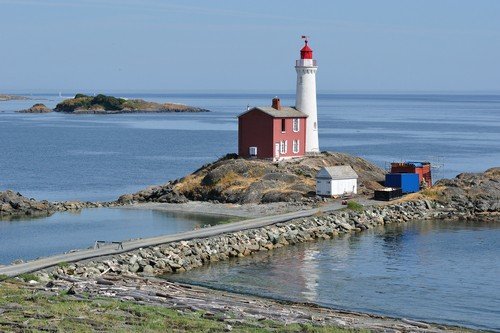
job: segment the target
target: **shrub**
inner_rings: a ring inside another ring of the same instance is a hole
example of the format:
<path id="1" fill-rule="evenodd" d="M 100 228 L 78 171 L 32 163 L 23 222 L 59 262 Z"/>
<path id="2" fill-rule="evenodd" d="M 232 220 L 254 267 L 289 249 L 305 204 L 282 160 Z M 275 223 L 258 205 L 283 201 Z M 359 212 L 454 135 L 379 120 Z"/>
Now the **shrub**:
<path id="1" fill-rule="evenodd" d="M 347 203 L 347 208 L 354 211 L 362 211 L 364 210 L 364 206 L 355 201 L 352 200 Z"/>
<path id="2" fill-rule="evenodd" d="M 84 96 L 76 97 L 73 99 L 69 99 L 65 100 L 58 104 L 57 105 L 55 109 L 57 111 L 62 111 L 69 112 L 74 111 L 79 108 L 84 109 L 88 108 L 90 106 L 92 99 L 91 97 L 86 96 L 82 95 Z M 80 93 L 76 96 L 81 95 Z"/>
<path id="3" fill-rule="evenodd" d="M 105 110 L 109 110 L 113 111 L 117 110 L 121 110 L 123 102 L 121 101 L 117 98 L 110 96 L 106 96 L 102 94 L 99 94 L 91 100 L 91 104 L 94 105 L 98 105 L 103 106 Z"/>

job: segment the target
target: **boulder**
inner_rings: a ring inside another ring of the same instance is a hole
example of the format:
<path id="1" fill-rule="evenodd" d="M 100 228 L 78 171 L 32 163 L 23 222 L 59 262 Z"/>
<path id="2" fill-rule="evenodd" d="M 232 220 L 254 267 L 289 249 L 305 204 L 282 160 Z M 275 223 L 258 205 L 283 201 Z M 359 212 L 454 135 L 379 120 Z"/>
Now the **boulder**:
<path id="1" fill-rule="evenodd" d="M 29 215 L 31 216 L 46 215 L 50 214 L 56 211 L 57 207 L 47 201 L 38 201 L 24 197 L 20 193 L 9 190 L 0 193 L 0 217 L 5 216 Z"/>

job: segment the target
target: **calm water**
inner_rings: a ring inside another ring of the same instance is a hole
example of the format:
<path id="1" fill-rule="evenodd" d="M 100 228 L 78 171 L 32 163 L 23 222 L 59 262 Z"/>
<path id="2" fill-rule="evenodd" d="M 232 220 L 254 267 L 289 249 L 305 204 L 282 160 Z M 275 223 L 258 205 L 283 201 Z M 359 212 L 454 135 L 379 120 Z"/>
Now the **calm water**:
<path id="1" fill-rule="evenodd" d="M 197 94 L 151 95 L 129 96 L 162 102 L 171 101 L 209 108 L 213 113 L 193 114 L 114 115 L 17 114 L 12 111 L 25 108 L 38 101 L 52 107 L 61 99 L 55 96 L 33 96 L 42 100 L 0 102 L 0 189 L 12 188 L 28 196 L 52 200 L 112 200 L 124 193 L 136 191 L 152 184 L 160 184 L 193 171 L 202 165 L 237 149 L 237 115 L 246 109 L 246 105 L 269 105 L 272 95 L 220 95 Z M 444 161 L 444 167 L 435 176 L 452 177 L 463 171 L 479 171 L 500 164 L 500 96 L 388 95 L 318 95 L 321 149 L 345 152 L 364 157 L 384 167 L 386 162 L 402 159 Z M 284 105 L 294 105 L 294 95 L 280 95 Z"/>
<path id="2" fill-rule="evenodd" d="M 483 329 L 500 331 L 500 289 L 498 285 L 500 273 L 500 223 L 484 224 L 429 222 L 416 223 L 376 230 L 320 242 L 287 247 L 248 258 L 236 259 L 168 277 L 170 279 L 233 291 L 281 299 L 314 303 L 329 307 L 373 313 Z"/>
<path id="3" fill-rule="evenodd" d="M 194 271 L 181 277 L 200 283 L 268 296 L 309 301 L 328 306 L 490 329 L 500 330 L 499 318 L 500 298 L 498 284 L 500 246 L 498 225 L 468 225 L 416 224 L 411 226 L 289 248 L 250 260 L 233 261 Z M 51 108 L 61 99 L 56 96 L 38 95 L 29 101 L 0 102 L 0 190 L 13 189 L 27 196 L 51 200 L 112 200 L 123 194 L 180 177 L 221 156 L 237 150 L 237 115 L 250 106 L 270 104 L 272 94 L 225 94 L 118 95 L 162 102 L 171 101 L 207 108 L 214 112 L 199 114 L 111 115 L 19 114 L 13 112 L 41 101 Z M 383 167 L 389 162 L 406 159 L 441 162 L 444 166 L 434 172 L 435 178 L 450 177 L 465 171 L 475 172 L 500 165 L 500 96 L 452 95 L 320 95 L 318 96 L 320 149 L 344 152 L 364 157 Z M 213 223 L 204 219 L 155 212 L 98 209 L 84 211 L 79 214 L 60 213 L 44 219 L 6 222 L 0 222 L 0 264 L 18 258 L 33 258 L 90 246 L 97 240 L 120 240 L 189 230 L 200 224 Z M 294 96 L 281 94 L 283 105 L 294 105 Z"/>
<path id="4" fill-rule="evenodd" d="M 213 225 L 235 220 L 227 217 L 202 215 L 187 213 L 178 213 L 157 211 L 108 208 L 101 208 L 97 209 L 87 209 L 77 213 L 61 212 L 48 217 L 37 219 L 21 219 L 10 221 L 0 220 L 0 264 L 6 264 L 18 258 L 29 259 L 62 253 L 74 249 L 87 248 L 93 246 L 96 240 L 110 241 L 120 241 L 129 239 L 151 237 L 166 234 L 172 234 L 195 229 L 205 225 Z"/>

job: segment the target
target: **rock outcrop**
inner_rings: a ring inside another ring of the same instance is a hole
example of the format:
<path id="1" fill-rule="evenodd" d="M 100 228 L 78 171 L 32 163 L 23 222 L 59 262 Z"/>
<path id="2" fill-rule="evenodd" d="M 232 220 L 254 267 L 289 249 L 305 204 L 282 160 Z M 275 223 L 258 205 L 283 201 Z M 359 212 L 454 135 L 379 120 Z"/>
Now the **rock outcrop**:
<path id="1" fill-rule="evenodd" d="M 486 214 L 500 212 L 500 167 L 496 167 L 487 170 L 483 173 L 462 173 L 452 179 L 444 179 L 440 180 L 430 189 L 431 193 L 438 201 L 458 210 L 465 211 L 463 210 Z M 437 193 L 432 193 L 433 189 Z"/>
<path id="2" fill-rule="evenodd" d="M 56 210 L 55 206 L 51 203 L 47 201 L 38 201 L 34 199 L 27 198 L 23 196 L 19 193 L 9 190 L 0 193 L 0 217 L 18 216 L 22 215 L 26 216 L 32 216 L 49 215 Z"/>
<path id="3" fill-rule="evenodd" d="M 160 202 L 181 203 L 189 200 L 202 201 L 211 201 L 227 203 L 258 203 L 285 202 L 310 200 L 315 198 L 315 175 L 322 166 L 345 165 L 351 165 L 359 176 L 358 183 L 359 188 L 358 193 L 368 194 L 380 186 L 379 182 L 384 179 L 384 170 L 361 158 L 342 153 L 335 153 L 325 152 L 317 155 L 277 162 L 262 160 L 243 159 L 234 154 L 230 154 L 215 162 L 205 165 L 193 173 L 181 179 L 169 182 L 165 185 L 150 187 L 134 194 L 129 194 L 121 196 L 118 201 L 122 203 L 137 202 Z"/>
<path id="4" fill-rule="evenodd" d="M 17 192 L 11 190 L 0 192 L 0 218 L 7 218 L 34 217 L 47 216 L 60 211 L 76 211 L 87 208 L 115 207 L 118 204 L 111 202 L 88 202 L 74 201 L 52 202 L 45 200 L 39 201 L 33 198 L 28 198 Z"/>
<path id="5" fill-rule="evenodd" d="M 16 112 L 21 113 L 49 113 L 53 110 L 47 107 L 43 104 L 42 103 L 38 103 L 36 104 L 35 104 L 31 107 L 30 108 L 18 111 Z"/>
<path id="6" fill-rule="evenodd" d="M 101 94 L 93 97 L 82 94 L 77 94 L 74 98 L 65 100 L 60 103 L 55 107 L 54 111 L 61 112 L 79 114 L 106 114 L 129 113 L 158 113 L 181 112 L 209 112 L 209 110 L 180 104 L 170 103 L 166 103 L 162 104 L 158 103 L 145 101 L 141 99 L 128 99 L 118 98 L 111 96 L 106 96 Z"/>

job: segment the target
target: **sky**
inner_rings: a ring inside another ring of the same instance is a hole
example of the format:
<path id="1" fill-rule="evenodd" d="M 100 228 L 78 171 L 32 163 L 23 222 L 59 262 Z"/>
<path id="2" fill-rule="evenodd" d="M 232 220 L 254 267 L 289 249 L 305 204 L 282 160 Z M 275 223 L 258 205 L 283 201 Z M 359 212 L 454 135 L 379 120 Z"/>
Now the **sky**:
<path id="1" fill-rule="evenodd" d="M 131 0 L 0 0 L 0 92 L 49 92 L 58 91 L 113 92 L 294 92 L 296 76 L 294 62 L 302 45 L 301 35 L 308 35 L 318 63 L 317 85 L 320 92 L 469 92 L 500 93 L 500 1 L 496 0 L 327 0 L 323 1 L 267 0 L 238 1 L 230 0 L 193 1 Z"/>

